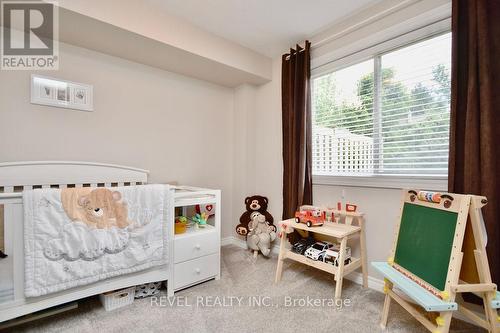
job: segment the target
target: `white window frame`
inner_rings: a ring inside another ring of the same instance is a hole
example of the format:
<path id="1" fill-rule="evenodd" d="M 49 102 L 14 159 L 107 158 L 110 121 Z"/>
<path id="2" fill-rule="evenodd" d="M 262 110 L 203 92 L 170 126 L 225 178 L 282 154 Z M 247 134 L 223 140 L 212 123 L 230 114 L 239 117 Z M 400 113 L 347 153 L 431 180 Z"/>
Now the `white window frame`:
<path id="1" fill-rule="evenodd" d="M 401 35 L 397 37 L 342 57 L 312 69 L 311 74 L 311 81 L 322 76 L 370 59 L 374 59 L 388 53 L 451 31 L 451 19 L 447 18 L 410 32 Z M 321 175 L 313 175 L 313 185 L 329 185 L 384 188 L 414 188 L 439 191 L 446 191 L 448 186 L 448 176 L 420 176 L 376 175 L 345 176 Z"/>

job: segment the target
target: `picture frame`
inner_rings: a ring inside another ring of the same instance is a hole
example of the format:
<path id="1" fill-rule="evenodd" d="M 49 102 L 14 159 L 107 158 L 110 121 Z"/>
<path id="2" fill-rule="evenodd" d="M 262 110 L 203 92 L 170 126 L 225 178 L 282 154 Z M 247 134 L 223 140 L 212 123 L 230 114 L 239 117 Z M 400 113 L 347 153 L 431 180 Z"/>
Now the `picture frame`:
<path id="1" fill-rule="evenodd" d="M 79 83 L 33 74 L 31 77 L 31 103 L 33 104 L 71 109 L 91 112 L 93 109 L 93 86 L 88 84 Z"/>

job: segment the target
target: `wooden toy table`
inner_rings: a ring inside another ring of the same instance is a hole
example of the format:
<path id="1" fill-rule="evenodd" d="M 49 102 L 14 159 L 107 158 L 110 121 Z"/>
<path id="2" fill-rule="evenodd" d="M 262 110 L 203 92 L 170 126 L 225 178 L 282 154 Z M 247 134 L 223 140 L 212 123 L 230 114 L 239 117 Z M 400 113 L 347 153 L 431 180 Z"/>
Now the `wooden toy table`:
<path id="1" fill-rule="evenodd" d="M 281 280 L 284 259 L 289 259 L 314 267 L 334 275 L 336 283 L 335 294 L 335 299 L 340 299 L 343 280 L 344 276 L 359 268 L 362 268 L 363 286 L 367 288 L 367 268 L 365 235 L 363 214 L 352 212 L 341 212 L 341 215 L 345 216 L 345 223 L 327 222 L 322 226 L 312 227 L 308 227 L 304 224 L 295 222 L 295 219 L 289 219 L 278 223 L 281 233 L 281 241 L 276 274 L 275 283 Z M 339 265 L 335 267 L 332 263 L 327 263 L 310 259 L 303 255 L 294 252 L 287 248 L 287 243 L 286 234 L 293 232 L 295 229 L 326 236 L 333 238 L 340 242 L 339 259 Z M 347 246 L 347 241 L 351 238 L 359 238 L 360 246 L 360 258 L 351 257 L 351 262 L 345 265 L 345 250 Z M 351 225 L 354 221 L 358 225 Z"/>

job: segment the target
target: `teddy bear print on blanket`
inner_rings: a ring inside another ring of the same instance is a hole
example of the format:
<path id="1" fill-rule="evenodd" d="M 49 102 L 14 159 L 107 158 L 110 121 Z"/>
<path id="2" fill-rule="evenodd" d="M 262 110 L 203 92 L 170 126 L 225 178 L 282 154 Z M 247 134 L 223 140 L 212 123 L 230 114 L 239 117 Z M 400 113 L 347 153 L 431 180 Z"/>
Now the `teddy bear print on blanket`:
<path id="1" fill-rule="evenodd" d="M 120 228 L 124 228 L 131 224 L 128 220 L 128 212 L 126 204 L 121 201 L 122 197 L 120 192 L 111 190 L 104 188 L 93 189 L 87 188 L 82 188 L 80 192 L 69 189 L 63 189 L 61 192 L 61 200 L 65 211 L 68 217 L 73 221 L 80 221 L 86 224 L 89 228 L 108 229 L 114 226 Z"/>
<path id="2" fill-rule="evenodd" d="M 73 223 L 69 223 L 63 226 L 58 237 L 48 241 L 44 249 L 44 255 L 51 260 L 65 259 L 71 261 L 82 259 L 88 261 L 97 259 L 107 253 L 111 254 L 120 252 L 128 245 L 130 236 L 126 227 L 132 224 L 128 219 L 128 211 L 126 203 L 121 201 L 122 197 L 120 192 L 102 188 L 93 189 L 89 188 L 79 189 L 61 189 L 61 201 L 64 211 Z M 85 244 L 85 246 L 75 246 L 75 244 Z"/>

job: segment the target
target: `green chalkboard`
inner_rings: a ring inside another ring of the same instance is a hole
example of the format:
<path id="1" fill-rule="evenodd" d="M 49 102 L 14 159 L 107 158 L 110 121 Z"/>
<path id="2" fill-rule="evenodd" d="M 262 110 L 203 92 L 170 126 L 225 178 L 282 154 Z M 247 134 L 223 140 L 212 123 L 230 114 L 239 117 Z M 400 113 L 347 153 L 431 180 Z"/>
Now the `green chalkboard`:
<path id="1" fill-rule="evenodd" d="M 409 203 L 405 203 L 404 205 L 396 248 L 394 262 L 428 283 L 439 290 L 444 290 L 457 221 L 458 213 L 418 205 Z"/>

